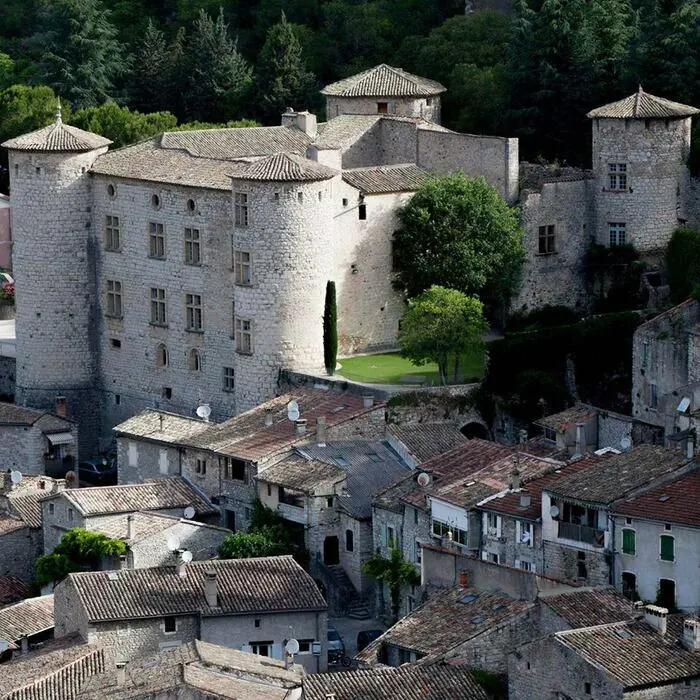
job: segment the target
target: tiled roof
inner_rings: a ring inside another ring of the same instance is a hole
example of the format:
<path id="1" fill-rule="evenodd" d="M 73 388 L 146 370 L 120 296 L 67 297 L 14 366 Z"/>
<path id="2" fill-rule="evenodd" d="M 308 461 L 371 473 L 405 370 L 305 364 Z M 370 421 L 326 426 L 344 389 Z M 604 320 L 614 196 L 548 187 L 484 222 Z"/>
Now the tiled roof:
<path id="1" fill-rule="evenodd" d="M 700 470 L 697 470 L 668 482 L 663 485 L 636 496 L 618 501 L 614 507 L 614 511 L 629 516 L 674 523 L 696 527 L 700 527 Z"/>
<path id="2" fill-rule="evenodd" d="M 4 515 L 0 514 L 0 536 L 10 533 L 28 526 L 19 516 Z"/>
<path id="3" fill-rule="evenodd" d="M 5 640 L 12 643 L 18 644 L 21 639 L 26 636 L 31 636 L 50 629 L 54 627 L 54 596 L 51 594 L 27 599 L 13 605 L 0 609 L 0 640 Z"/>
<path id="4" fill-rule="evenodd" d="M 533 421 L 535 425 L 558 431 L 563 431 L 575 426 L 579 423 L 586 423 L 597 416 L 596 410 L 586 406 L 574 406 L 558 413 L 547 416 L 537 421 Z"/>
<path id="5" fill-rule="evenodd" d="M 348 476 L 346 484 L 348 495 L 337 495 L 339 506 L 354 517 L 362 519 L 371 517 L 371 507 L 372 499 L 379 490 L 396 481 L 400 476 L 409 472 L 408 466 L 400 460 L 390 448 L 381 442 L 357 441 L 327 443 L 323 446 L 311 443 L 297 448 L 302 454 L 307 455 L 313 459 L 340 466 Z"/>
<path id="6" fill-rule="evenodd" d="M 397 425 L 389 425 L 387 431 L 403 444 L 411 455 L 420 462 L 424 462 L 429 459 L 449 451 L 454 448 L 467 442 L 467 438 L 460 432 L 454 424 L 446 422 L 442 423 L 413 423 Z"/>
<path id="7" fill-rule="evenodd" d="M 4 148 L 23 151 L 62 152 L 83 152 L 105 147 L 113 142 L 96 134 L 82 130 L 73 126 L 67 125 L 59 121 L 40 129 L 11 139 L 1 144 Z"/>
<path id="8" fill-rule="evenodd" d="M 337 175 L 338 171 L 301 156 L 284 153 L 277 153 L 246 164 L 240 164 L 231 171 L 231 177 L 235 179 L 257 181 L 286 182 L 311 182 L 329 179 Z"/>
<path id="9" fill-rule="evenodd" d="M 197 419 L 153 409 L 146 409 L 113 428 L 114 432 L 118 435 L 124 435 L 143 438 L 150 438 L 163 443 L 181 444 L 183 440 L 201 433 L 210 428 L 212 424 Z"/>
<path id="10" fill-rule="evenodd" d="M 476 684 L 466 668 L 444 664 L 423 665 L 404 665 L 400 667 L 390 667 L 358 669 L 340 673 L 329 673 L 309 675 L 303 679 L 304 698 L 308 700 L 326 700 L 331 696 L 337 700 L 422 700 L 486 700 L 488 696 L 484 690 Z"/>
<path id="11" fill-rule="evenodd" d="M 5 402 L 0 402 L 0 424 L 11 425 L 32 425 L 40 418 L 47 412 L 34 409 L 28 408 Z"/>
<path id="12" fill-rule="evenodd" d="M 97 674 L 103 673 L 106 669 L 105 652 L 101 646 L 83 644 L 78 638 L 70 637 L 50 642 L 40 650 L 29 653 L 2 665 L 0 676 L 0 700 L 75 700 L 79 691 L 87 679 Z"/>
<path id="13" fill-rule="evenodd" d="M 414 164 L 383 166 L 343 170 L 343 180 L 354 187 L 368 194 L 374 194 L 416 191 L 429 175 L 426 171 Z"/>
<path id="14" fill-rule="evenodd" d="M 0 576 L 0 606 L 3 606 L 14 603 L 28 596 L 29 592 L 27 584 L 19 578 L 8 575 L 6 576 Z"/>
<path id="15" fill-rule="evenodd" d="M 139 484 L 134 484 L 68 489 L 48 498 L 65 497 L 85 516 L 92 516 L 113 513 L 125 513 L 143 510 L 160 510 L 193 507 L 198 516 L 219 512 L 181 477 L 167 477 Z"/>
<path id="16" fill-rule="evenodd" d="M 351 115 L 347 114 L 338 116 L 325 123 L 319 124 L 319 132 L 312 145 L 319 149 L 346 149 L 374 127 L 382 119 L 382 115 Z"/>
<path id="17" fill-rule="evenodd" d="M 649 445 L 639 445 L 619 455 L 614 455 L 582 471 L 565 475 L 546 490 L 556 495 L 591 503 L 609 504 L 652 482 L 656 479 L 671 474 L 688 463 L 684 455 L 659 446 Z"/>
<path id="18" fill-rule="evenodd" d="M 325 95 L 347 97 L 416 97 L 437 95 L 447 90 L 444 86 L 437 82 L 408 73 L 399 68 L 392 67 L 385 64 L 382 64 L 363 72 L 331 84 L 322 89 L 321 93 Z"/>
<path id="19" fill-rule="evenodd" d="M 128 517 L 133 517 L 132 526 L 132 538 L 128 541 L 133 545 L 141 541 L 163 532 L 181 523 L 186 524 L 190 527 L 218 530 L 224 533 L 229 533 L 227 529 L 218 526 L 155 512 L 136 512 L 132 513 L 122 513 L 112 516 L 101 517 L 89 526 L 91 531 L 102 533 L 111 538 L 127 540 Z"/>
<path id="20" fill-rule="evenodd" d="M 556 633 L 554 639 L 559 643 L 578 653 L 585 660 L 615 678 L 626 690 L 637 687 L 669 683 L 686 678 L 700 675 L 700 654 L 687 649 L 681 644 L 683 615 L 668 616 L 666 635 L 661 635 L 643 620 L 605 625 L 578 630 L 570 630 Z"/>
<path id="21" fill-rule="evenodd" d="M 342 468 L 319 460 L 309 459 L 299 455 L 294 455 L 267 468 L 258 474 L 258 481 L 280 486 L 301 492 L 306 494 L 310 494 L 316 491 L 318 495 L 330 495 L 334 493 L 333 484 L 346 480 L 346 473 Z M 327 490 L 322 493 L 319 489 L 326 486 Z"/>
<path id="22" fill-rule="evenodd" d="M 212 129 L 163 133 L 160 139 L 160 148 L 168 150 L 182 150 L 193 156 L 218 160 L 234 160 L 242 157 L 271 155 L 282 152 L 304 154 L 312 139 L 305 132 L 295 126 L 285 126 Z"/>
<path id="23" fill-rule="evenodd" d="M 630 620 L 634 617 L 635 613 L 629 600 L 613 589 L 576 589 L 560 593 L 551 593 L 541 592 L 539 596 L 540 603 L 551 609 L 557 615 L 567 621 L 572 628 L 582 628 L 622 621 Z"/>
<path id="24" fill-rule="evenodd" d="M 643 91 L 641 85 L 636 93 L 619 101 L 602 106 L 591 111 L 586 115 L 590 118 L 630 118 L 637 119 L 660 118 L 681 118 L 690 117 L 700 113 L 699 109 L 652 95 Z"/>
<path id="25" fill-rule="evenodd" d="M 289 555 L 265 558 L 192 562 L 186 566 L 186 576 L 179 576 L 175 568 L 150 568 L 112 572 L 90 572 L 70 574 L 68 580 L 75 586 L 89 621 L 101 621 L 155 617 L 180 614 L 228 615 L 313 610 L 326 610 L 326 604 L 312 578 Z M 204 597 L 205 571 L 217 572 L 219 596 L 219 608 L 209 608 Z"/>
<path id="26" fill-rule="evenodd" d="M 399 621 L 356 656 L 358 660 L 374 663 L 383 645 L 391 645 L 415 652 L 423 656 L 435 656 L 446 652 L 529 608 L 531 604 L 525 601 L 516 600 L 507 596 L 474 588 L 454 587 L 438 593 L 421 606 Z"/>
<path id="27" fill-rule="evenodd" d="M 364 408 L 362 397 L 349 394 L 340 394 L 319 390 L 295 389 L 217 425 L 185 442 L 189 446 L 228 455 L 242 459 L 256 461 L 279 453 L 297 443 L 309 442 L 316 433 L 316 419 L 321 416 L 325 417 L 328 426 L 332 427 L 378 410 L 383 411 L 383 403 L 377 402 L 370 408 Z M 300 417 L 308 421 L 306 434 L 298 435 L 292 422 L 288 420 L 286 406 L 293 398 L 299 405 Z M 265 425 L 266 417 L 272 417 L 272 425 Z"/>

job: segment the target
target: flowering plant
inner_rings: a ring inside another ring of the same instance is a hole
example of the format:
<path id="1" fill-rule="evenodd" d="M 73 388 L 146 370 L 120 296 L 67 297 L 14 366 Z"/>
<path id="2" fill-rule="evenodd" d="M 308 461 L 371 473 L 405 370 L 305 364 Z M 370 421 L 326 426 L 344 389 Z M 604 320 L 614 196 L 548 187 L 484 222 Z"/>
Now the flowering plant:
<path id="1" fill-rule="evenodd" d="M 7 301 L 14 304 L 15 298 L 15 282 L 4 282 L 0 287 L 0 300 Z"/>

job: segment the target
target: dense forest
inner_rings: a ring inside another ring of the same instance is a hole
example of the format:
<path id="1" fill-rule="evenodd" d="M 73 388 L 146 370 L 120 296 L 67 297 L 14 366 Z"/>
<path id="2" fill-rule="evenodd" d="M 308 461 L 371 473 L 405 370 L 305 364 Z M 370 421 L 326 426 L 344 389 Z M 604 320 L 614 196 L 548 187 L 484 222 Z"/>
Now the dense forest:
<path id="1" fill-rule="evenodd" d="M 323 111 L 318 89 L 325 84 L 383 62 L 442 82 L 449 90 L 444 99 L 444 124 L 457 130 L 520 136 L 522 157 L 588 165 L 590 127 L 584 115 L 589 109 L 632 93 L 640 83 L 648 92 L 700 106 L 700 0 L 514 0 L 510 15 L 486 10 L 464 15 L 464 0 L 107 0 L 2 0 L 0 7 L 0 138 L 4 139 L 50 122 L 56 109 L 56 95 L 61 97 L 65 121 L 103 133 L 121 145 L 182 123 L 277 123 L 286 106 Z"/>

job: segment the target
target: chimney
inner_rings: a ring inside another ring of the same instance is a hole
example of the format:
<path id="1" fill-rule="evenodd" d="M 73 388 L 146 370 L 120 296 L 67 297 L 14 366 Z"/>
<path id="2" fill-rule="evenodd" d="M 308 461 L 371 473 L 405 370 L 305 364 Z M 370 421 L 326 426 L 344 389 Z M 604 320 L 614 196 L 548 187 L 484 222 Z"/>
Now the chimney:
<path id="1" fill-rule="evenodd" d="M 274 421 L 271 408 L 266 408 L 265 411 L 265 419 L 264 424 L 268 427 L 273 425 Z"/>
<path id="2" fill-rule="evenodd" d="M 576 424 L 576 439 L 575 450 L 574 454 L 578 455 L 582 455 L 586 453 L 586 449 L 585 426 L 581 423 Z"/>
<path id="3" fill-rule="evenodd" d="M 319 416 L 316 420 L 316 430 L 317 442 L 319 446 L 325 446 L 326 442 L 326 431 L 327 427 L 326 418 L 323 416 Z"/>
<path id="4" fill-rule="evenodd" d="M 59 416 L 65 418 L 66 416 L 66 396 L 56 396 L 55 403 L 55 413 Z"/>
<path id="5" fill-rule="evenodd" d="M 668 610 L 669 609 L 654 605 L 646 605 L 644 608 L 645 620 L 648 624 L 659 632 L 661 636 L 666 635 Z"/>
<path id="6" fill-rule="evenodd" d="M 124 685 L 126 682 L 126 662 L 116 662 L 116 677 L 117 685 Z"/>
<path id="7" fill-rule="evenodd" d="M 133 540 L 134 536 L 134 514 L 127 514 L 127 540 Z"/>
<path id="8" fill-rule="evenodd" d="M 187 567 L 187 563 L 182 557 L 182 553 L 180 553 L 178 558 L 177 567 L 177 574 L 184 579 L 187 575 L 186 569 Z"/>
<path id="9" fill-rule="evenodd" d="M 212 608 L 218 607 L 218 591 L 217 576 L 216 572 L 212 570 L 205 571 L 205 588 L 204 592 L 207 605 Z"/>
<path id="10" fill-rule="evenodd" d="M 316 115 L 307 111 L 297 112 L 297 127 L 310 137 L 313 138 L 317 136 L 317 120 Z"/>
<path id="11" fill-rule="evenodd" d="M 128 566 L 127 555 L 120 555 L 119 558 L 120 566 L 120 570 L 127 570 Z"/>
<path id="12" fill-rule="evenodd" d="M 682 643 L 689 651 L 700 651 L 700 620 L 686 619 L 684 622 Z"/>
<path id="13" fill-rule="evenodd" d="M 511 481 L 510 486 L 511 490 L 515 491 L 520 490 L 521 486 L 521 481 L 519 469 L 515 468 L 511 473 Z"/>
<path id="14" fill-rule="evenodd" d="M 363 408 L 369 408 L 373 407 L 374 403 L 374 395 L 370 394 L 363 394 L 362 398 L 363 404 Z"/>
<path id="15" fill-rule="evenodd" d="M 459 572 L 459 586 L 464 588 L 469 587 L 469 571 L 463 570 Z"/>
<path id="16" fill-rule="evenodd" d="M 21 654 L 27 654 L 29 650 L 28 636 L 23 636 L 20 641 Z"/>
<path id="17" fill-rule="evenodd" d="M 292 107 L 287 107 L 285 112 L 281 115 L 281 126 L 292 126 L 296 125 L 297 119 L 297 114 Z"/>
<path id="18" fill-rule="evenodd" d="M 295 422 L 295 431 L 296 435 L 302 435 L 306 434 L 307 424 L 307 419 L 297 419 Z"/>

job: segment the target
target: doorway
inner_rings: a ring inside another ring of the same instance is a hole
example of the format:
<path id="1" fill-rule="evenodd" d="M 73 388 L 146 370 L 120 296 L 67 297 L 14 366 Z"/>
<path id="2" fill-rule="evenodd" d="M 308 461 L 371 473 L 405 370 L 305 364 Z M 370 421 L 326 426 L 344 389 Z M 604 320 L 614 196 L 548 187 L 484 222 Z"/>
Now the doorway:
<path id="1" fill-rule="evenodd" d="M 325 538 L 324 543 L 323 557 L 325 565 L 335 565 L 339 564 L 339 540 L 337 536 L 329 536 Z"/>

